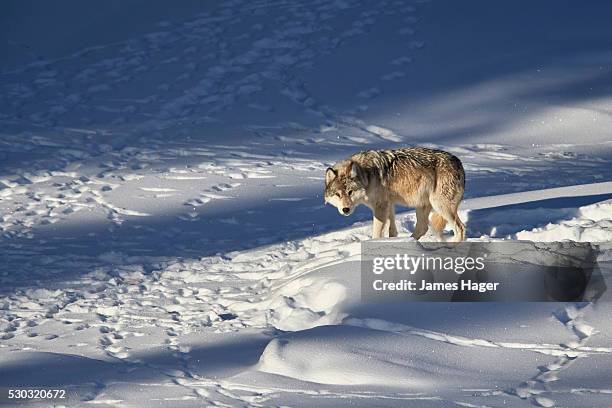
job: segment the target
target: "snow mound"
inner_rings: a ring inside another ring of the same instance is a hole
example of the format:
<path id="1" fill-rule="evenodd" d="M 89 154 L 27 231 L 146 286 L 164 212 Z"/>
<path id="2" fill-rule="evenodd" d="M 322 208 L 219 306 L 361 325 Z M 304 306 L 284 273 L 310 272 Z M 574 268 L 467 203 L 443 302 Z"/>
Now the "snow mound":
<path id="1" fill-rule="evenodd" d="M 442 342 L 435 342 L 423 337 L 350 326 L 324 326 L 285 335 L 271 341 L 262 354 L 257 369 L 261 371 L 316 383 L 341 385 L 364 384 L 404 388 L 408 391 L 437 391 L 482 386 L 494 388 L 511 386 L 517 375 L 528 377 L 531 370 L 530 365 L 543 358 L 538 354 L 518 349 L 474 347 L 460 347 Z M 482 367 L 487 367 L 488 379 L 482 379 Z"/>
<path id="2" fill-rule="evenodd" d="M 335 307 L 347 297 L 347 288 L 340 281 L 320 279 L 306 278 L 293 281 L 281 291 L 271 305 L 269 323 L 278 329 L 288 331 L 295 331 L 339 322 L 343 316 Z"/>
<path id="3" fill-rule="evenodd" d="M 579 208 L 576 216 L 568 220 L 565 220 L 559 223 L 550 223 L 542 227 L 535 228 L 529 231 L 521 231 L 516 234 L 516 238 L 522 240 L 528 240 L 545 242 L 552 241 L 561 241 L 566 240 L 588 242 L 608 242 L 612 240 L 612 200 L 602 202 L 590 205 Z"/>

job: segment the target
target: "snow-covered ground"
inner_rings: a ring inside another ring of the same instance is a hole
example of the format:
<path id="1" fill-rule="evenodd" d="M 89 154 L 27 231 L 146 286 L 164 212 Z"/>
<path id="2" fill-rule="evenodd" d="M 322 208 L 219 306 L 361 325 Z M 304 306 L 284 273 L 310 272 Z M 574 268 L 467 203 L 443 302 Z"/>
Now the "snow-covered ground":
<path id="1" fill-rule="evenodd" d="M 323 177 L 326 166 L 359 150 L 412 145 L 437 146 L 461 157 L 467 172 L 466 198 L 460 211 L 471 240 L 590 241 L 607 247 L 612 238 L 612 27 L 608 22 L 612 8 L 601 1 L 579 9 L 568 2 L 402 1 L 230 1 L 214 5 L 185 1 L 171 7 L 143 1 L 101 3 L 93 12 L 89 4 L 72 0 L 59 4 L 10 1 L 0 6 L 0 244 L 0 387 L 64 387 L 71 394 L 66 406 L 234 406 L 599 407 L 612 407 L 612 307 L 608 293 L 596 304 L 517 303 L 501 304 L 442 303 L 366 304 L 360 301 L 359 243 L 369 238 L 370 212 L 363 208 L 347 219 L 322 204 Z M 400 214 L 401 237 L 406 240 L 415 222 L 413 211 Z"/>

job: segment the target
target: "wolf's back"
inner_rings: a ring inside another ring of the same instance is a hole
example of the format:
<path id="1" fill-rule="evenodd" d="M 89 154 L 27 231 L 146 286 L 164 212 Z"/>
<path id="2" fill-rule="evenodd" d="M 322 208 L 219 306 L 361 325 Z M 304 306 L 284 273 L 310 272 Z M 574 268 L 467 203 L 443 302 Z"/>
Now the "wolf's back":
<path id="1" fill-rule="evenodd" d="M 461 161 L 455 156 L 447 152 L 441 150 L 418 147 L 407 148 L 388 150 L 373 150 L 360 152 L 352 156 L 351 159 L 367 170 L 376 174 L 383 183 L 391 178 L 399 175 L 402 171 L 409 170 L 419 170 L 427 172 L 433 172 L 437 181 L 440 175 L 445 178 L 449 177 L 463 187 L 465 180 L 465 174 Z"/>

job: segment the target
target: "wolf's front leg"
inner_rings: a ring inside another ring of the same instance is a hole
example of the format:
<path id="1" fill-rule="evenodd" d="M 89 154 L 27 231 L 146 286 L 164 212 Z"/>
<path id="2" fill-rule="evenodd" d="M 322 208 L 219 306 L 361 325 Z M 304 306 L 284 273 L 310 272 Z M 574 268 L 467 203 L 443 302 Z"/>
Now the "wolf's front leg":
<path id="1" fill-rule="evenodd" d="M 389 212 L 389 224 L 390 222 L 389 229 L 389 237 L 396 237 L 398 236 L 398 232 L 395 219 L 395 206 L 391 204 Z"/>
<path id="2" fill-rule="evenodd" d="M 373 207 L 373 229 L 372 238 L 374 239 L 389 236 L 390 220 L 390 206 L 387 204 L 382 204 Z"/>

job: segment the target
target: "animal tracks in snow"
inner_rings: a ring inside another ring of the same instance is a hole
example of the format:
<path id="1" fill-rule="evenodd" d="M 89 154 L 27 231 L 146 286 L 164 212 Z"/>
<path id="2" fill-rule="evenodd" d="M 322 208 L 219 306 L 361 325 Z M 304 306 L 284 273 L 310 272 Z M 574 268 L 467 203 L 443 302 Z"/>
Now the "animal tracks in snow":
<path id="1" fill-rule="evenodd" d="M 469 194 L 491 200 L 482 212 L 463 210 L 472 238 L 567 239 L 601 241 L 610 240 L 610 203 L 585 206 L 571 201 L 568 208 L 539 207 L 544 188 L 591 183 L 611 178 L 607 157 L 595 155 L 599 145 L 510 146 L 495 138 L 498 127 L 484 121 L 490 114 L 468 116 L 438 89 L 405 109 L 402 101 L 392 100 L 419 79 L 421 56 L 440 43 L 421 37 L 436 25 L 419 26 L 421 1 L 385 1 L 375 6 L 359 0 L 268 3 L 231 0 L 171 21 L 170 16 L 146 31 L 53 59 L 37 56 L 33 62 L 0 73 L 0 237 L 4 262 L 0 275 L 0 349 L 14 354 L 32 350 L 82 358 L 69 367 L 95 372 L 98 377 L 88 386 L 87 404 L 134 405 L 126 390 L 138 389 L 150 404 L 250 406 L 340 405 L 499 406 L 506 402 L 559 407 L 569 394 L 603 397 L 610 392 L 602 386 L 568 388 L 565 379 L 584 378 L 586 372 L 572 373 L 582 362 L 600 362 L 612 353 L 611 345 L 598 332 L 608 328 L 587 318 L 588 307 L 566 307 L 553 317 L 472 315 L 451 307 L 437 314 L 428 305 L 426 328 L 407 320 L 417 313 L 359 305 L 359 243 L 369 237 L 370 225 L 321 209 L 324 169 L 349 151 L 449 139 L 449 146 L 433 145 L 461 156 L 468 175 Z M 511 109 L 504 94 L 484 83 L 464 91 L 474 113 L 502 96 L 504 109 Z M 507 208 L 497 195 L 530 190 L 526 208 Z M 408 112 L 424 105 L 442 124 L 419 124 L 423 111 Z M 603 115 L 581 107 L 588 115 L 588 134 Z M 89 369 L 92 361 L 109 363 L 119 372 Z M 482 129 L 493 132 L 494 143 L 476 143 Z M 414 213 L 398 214 L 400 225 L 414 225 Z M 567 200 L 579 193 L 573 188 L 551 198 Z M 90 380 L 79 371 L 67 384 Z M 219 367 L 233 371 L 229 379 L 216 374 Z M 529 121 L 537 121 L 540 109 L 528 110 Z M 500 120 L 509 133 L 514 122 Z M 515 135 L 531 135 L 531 125 Z M 471 375 L 472 387 L 460 386 Z M 523 94 L 509 94 L 520 104 Z M 394 47 L 379 47 L 382 38 Z M 399 389 L 386 389 L 395 380 Z"/>

